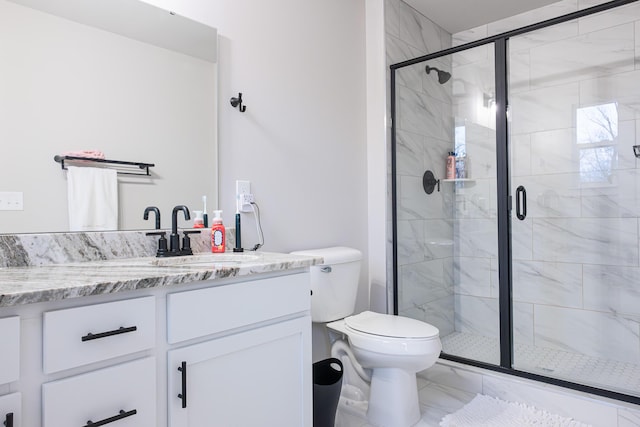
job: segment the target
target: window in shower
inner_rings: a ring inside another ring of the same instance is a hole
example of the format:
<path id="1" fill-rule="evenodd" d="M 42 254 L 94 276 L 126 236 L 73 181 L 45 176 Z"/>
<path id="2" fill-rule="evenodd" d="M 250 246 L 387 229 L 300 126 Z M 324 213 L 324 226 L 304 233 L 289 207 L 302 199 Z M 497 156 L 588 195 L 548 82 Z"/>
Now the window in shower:
<path id="1" fill-rule="evenodd" d="M 579 152 L 579 161 L 580 179 L 582 183 L 606 184 L 611 183 L 613 171 L 616 166 L 617 158 L 617 152 L 616 148 L 618 133 L 618 114 L 616 102 L 578 108 L 576 112 L 576 140 Z"/>

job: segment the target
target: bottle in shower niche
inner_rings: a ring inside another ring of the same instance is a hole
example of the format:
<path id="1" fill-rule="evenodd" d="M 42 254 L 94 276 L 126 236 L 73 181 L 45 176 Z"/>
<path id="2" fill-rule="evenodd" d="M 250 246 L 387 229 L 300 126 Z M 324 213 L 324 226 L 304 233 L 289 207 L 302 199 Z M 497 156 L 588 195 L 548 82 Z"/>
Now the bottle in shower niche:
<path id="1" fill-rule="evenodd" d="M 455 158 L 455 178 L 458 179 L 463 179 L 467 178 L 466 160 L 467 160 L 465 156 L 460 156 Z"/>
<path id="2" fill-rule="evenodd" d="M 449 152 L 446 161 L 446 179 L 455 179 L 456 177 L 456 164 L 455 153 L 453 152 Z"/>
<path id="3" fill-rule="evenodd" d="M 211 253 L 221 253 L 225 252 L 225 227 L 224 227 L 221 215 L 222 215 L 222 211 L 217 209 L 214 213 L 214 217 L 212 221 L 211 234 Z"/>

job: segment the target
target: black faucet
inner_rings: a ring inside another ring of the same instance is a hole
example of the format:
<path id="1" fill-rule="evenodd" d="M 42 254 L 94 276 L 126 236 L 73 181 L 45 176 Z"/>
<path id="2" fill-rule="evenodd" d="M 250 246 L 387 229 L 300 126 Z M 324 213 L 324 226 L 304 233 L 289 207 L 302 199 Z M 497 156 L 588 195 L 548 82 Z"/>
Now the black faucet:
<path id="1" fill-rule="evenodd" d="M 161 228 L 160 210 L 156 207 L 154 206 L 150 206 L 146 208 L 145 209 L 143 218 L 145 219 L 143 220 L 148 220 L 149 214 L 149 212 L 154 212 L 155 214 L 155 229 L 158 230 Z"/>
<path id="2" fill-rule="evenodd" d="M 178 205 L 173 208 L 172 215 L 172 233 L 170 236 L 170 243 L 169 250 L 172 255 L 180 255 L 181 251 L 180 246 L 180 239 L 178 234 L 177 225 L 177 215 L 180 210 L 184 213 L 185 220 L 190 220 L 190 213 L 188 208 L 184 205 Z"/>

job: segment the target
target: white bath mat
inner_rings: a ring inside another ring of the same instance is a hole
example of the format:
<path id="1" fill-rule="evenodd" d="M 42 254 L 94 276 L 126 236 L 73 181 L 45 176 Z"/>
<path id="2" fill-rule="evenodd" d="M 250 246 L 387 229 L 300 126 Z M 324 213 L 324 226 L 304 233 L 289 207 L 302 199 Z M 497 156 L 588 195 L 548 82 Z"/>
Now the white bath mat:
<path id="1" fill-rule="evenodd" d="M 479 394 L 470 402 L 458 411 L 443 418 L 440 423 L 440 427 L 503 427 L 526 426 L 549 427 L 590 427 L 592 426 L 558 415 L 549 413 L 521 403 L 508 402 L 488 396 Z"/>

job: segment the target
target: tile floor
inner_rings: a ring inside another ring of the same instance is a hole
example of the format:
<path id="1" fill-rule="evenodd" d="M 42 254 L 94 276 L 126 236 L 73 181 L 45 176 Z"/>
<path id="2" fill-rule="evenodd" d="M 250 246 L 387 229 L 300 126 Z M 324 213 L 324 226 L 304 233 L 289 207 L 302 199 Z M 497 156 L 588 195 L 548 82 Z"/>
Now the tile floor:
<path id="1" fill-rule="evenodd" d="M 640 365 L 598 358 L 570 352 L 524 344 L 515 344 L 515 360 L 514 367 L 520 370 L 608 389 L 626 394 L 640 395 Z M 474 334 L 455 332 L 442 338 L 443 350 L 450 354 L 494 364 L 499 364 L 499 342 L 497 338 L 492 338 Z"/>
<path id="2" fill-rule="evenodd" d="M 461 408 L 479 393 L 497 397 L 504 400 L 523 402 L 562 416 L 571 417 L 597 427 L 640 427 L 640 407 L 554 386 L 470 367 L 447 361 L 439 361 L 436 365 L 418 375 L 419 400 L 423 417 L 415 427 L 437 427 L 444 416 Z M 612 362 L 561 351 L 520 347 L 516 350 L 521 357 L 520 363 L 554 371 L 558 375 L 587 378 L 594 382 L 617 384 L 640 392 L 640 367 L 619 362 Z M 445 349 L 465 357 L 489 361 L 498 354 L 495 348 L 496 342 L 485 337 L 457 335 L 442 338 Z M 338 408 L 335 427 L 373 427 L 363 419 Z"/>

